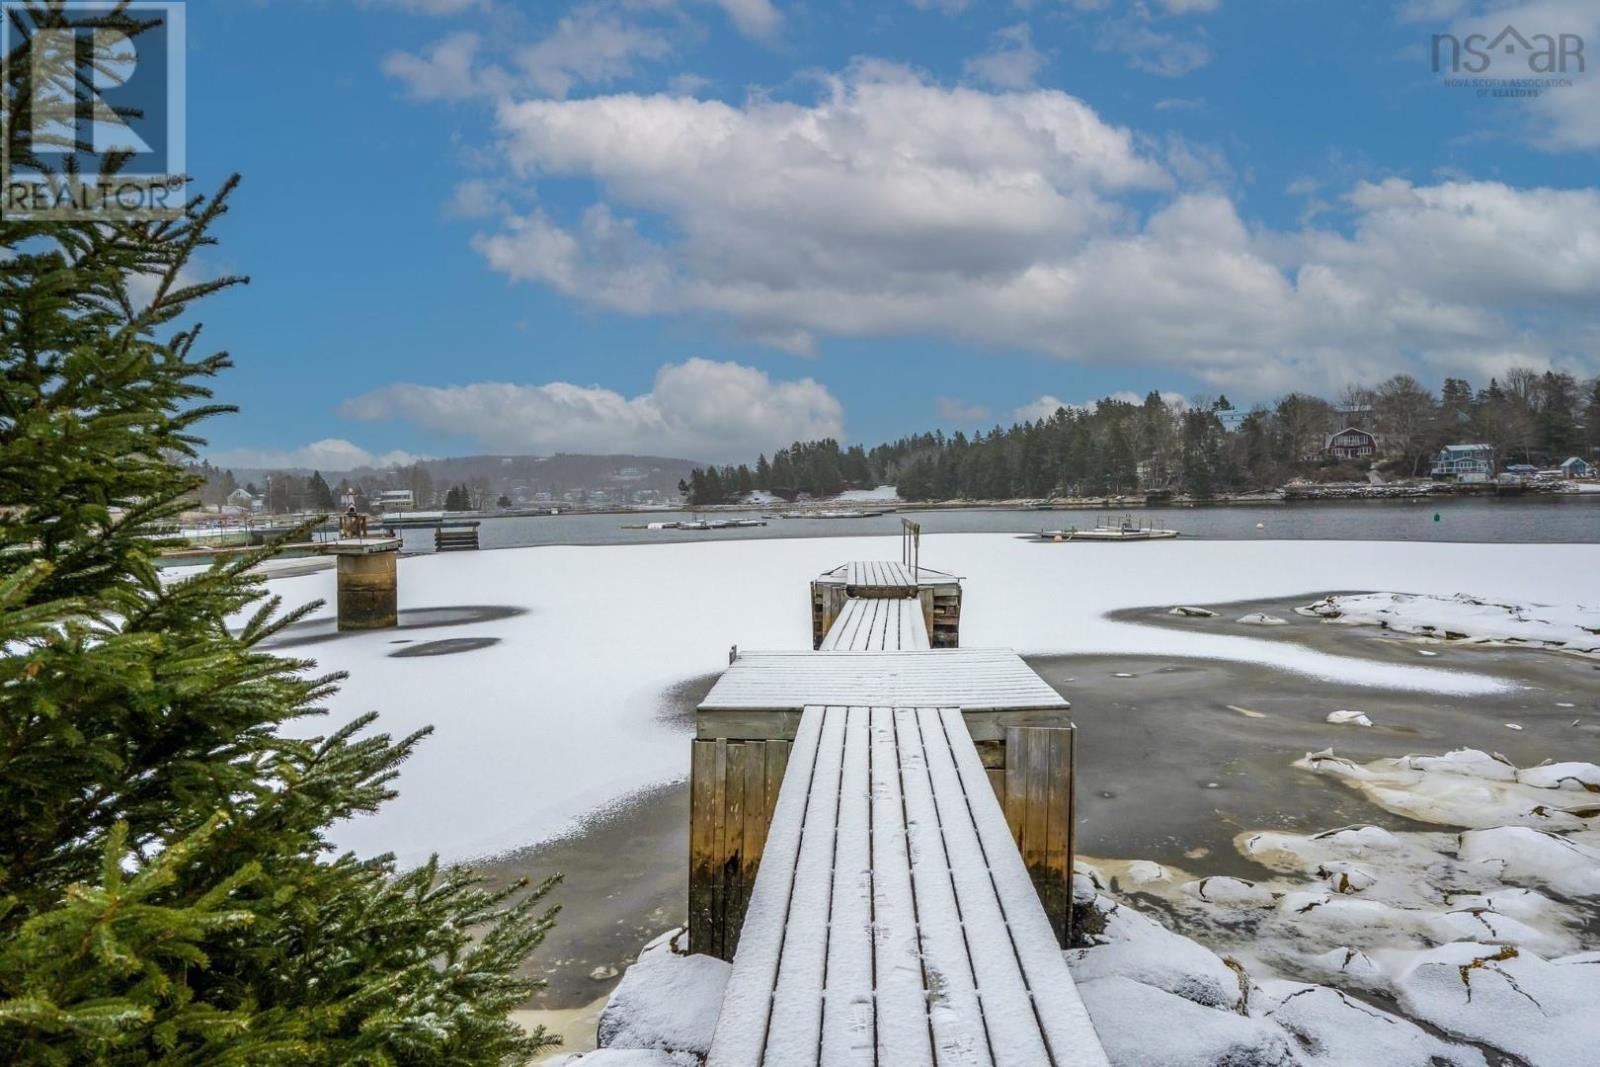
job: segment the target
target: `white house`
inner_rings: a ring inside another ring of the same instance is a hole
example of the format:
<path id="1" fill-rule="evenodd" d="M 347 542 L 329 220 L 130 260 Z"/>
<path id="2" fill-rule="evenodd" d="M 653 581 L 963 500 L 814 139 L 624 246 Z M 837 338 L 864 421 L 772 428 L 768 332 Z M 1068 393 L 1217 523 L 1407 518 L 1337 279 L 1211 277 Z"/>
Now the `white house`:
<path id="1" fill-rule="evenodd" d="M 380 492 L 375 503 L 379 509 L 386 512 L 411 510 L 415 508 L 415 501 L 413 492 L 408 489 L 389 489 Z"/>

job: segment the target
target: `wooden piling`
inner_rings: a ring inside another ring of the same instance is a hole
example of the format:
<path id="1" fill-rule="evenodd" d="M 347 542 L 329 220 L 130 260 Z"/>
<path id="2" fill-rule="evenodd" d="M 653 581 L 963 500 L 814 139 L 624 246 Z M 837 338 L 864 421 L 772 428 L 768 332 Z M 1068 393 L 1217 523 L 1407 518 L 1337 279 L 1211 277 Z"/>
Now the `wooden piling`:
<path id="1" fill-rule="evenodd" d="M 772 813 L 788 762 L 790 740 L 733 740 L 718 738 L 692 742 L 689 907 L 689 944 L 692 951 L 732 960 L 755 880 Z"/>
<path id="2" fill-rule="evenodd" d="M 1075 809 L 1073 795 L 1074 730 L 1069 727 L 1007 727 L 1006 734 L 1003 808 L 1010 828 L 1059 943 L 1064 947 L 1070 943 L 1071 877 L 1075 843 Z"/>
<path id="3" fill-rule="evenodd" d="M 378 543 L 366 542 L 353 543 L 349 551 L 341 547 L 331 550 L 336 555 L 337 625 L 339 630 L 363 630 L 387 628 L 397 626 L 398 539 Z"/>

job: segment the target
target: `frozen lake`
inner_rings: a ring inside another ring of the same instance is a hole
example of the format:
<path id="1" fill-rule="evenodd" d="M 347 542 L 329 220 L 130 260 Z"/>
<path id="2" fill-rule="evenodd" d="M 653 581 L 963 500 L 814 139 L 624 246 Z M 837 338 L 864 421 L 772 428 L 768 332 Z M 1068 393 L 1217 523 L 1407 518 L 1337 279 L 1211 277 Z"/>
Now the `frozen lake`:
<path id="1" fill-rule="evenodd" d="M 808 580 L 850 558 L 883 558 L 898 547 L 880 538 L 772 538 L 628 547 L 547 547 L 415 557 L 400 562 L 401 630 L 334 636 L 328 607 L 295 635 L 313 641 L 291 650 L 351 675 L 331 704 L 335 723 L 378 708 L 381 728 L 398 735 L 431 723 L 436 730 L 400 774 L 398 799 L 341 829 L 337 843 L 364 853 L 393 850 L 410 862 L 434 852 L 458 860 L 530 845 L 571 830 L 588 814 L 687 773 L 688 748 L 680 727 L 667 719 L 669 689 L 725 667 L 729 648 L 809 648 Z M 1248 627 L 1174 629 L 1106 617 L 1133 607 L 1319 595 L 1332 590 L 1471 594 L 1568 605 L 1595 585 L 1580 578 L 1600 570 L 1600 546 L 1334 541 L 1174 541 L 1132 545 L 1044 544 L 997 534 L 934 534 L 923 538 L 923 561 L 966 577 L 962 638 L 966 647 L 1010 647 L 1027 654 L 1161 655 L 1257 664 L 1302 677 L 1309 692 L 1322 683 L 1466 696 L 1509 692 L 1516 683 L 1435 660 L 1375 661 L 1255 636 Z M 288 604 L 333 597 L 333 573 L 324 571 L 272 582 Z"/>

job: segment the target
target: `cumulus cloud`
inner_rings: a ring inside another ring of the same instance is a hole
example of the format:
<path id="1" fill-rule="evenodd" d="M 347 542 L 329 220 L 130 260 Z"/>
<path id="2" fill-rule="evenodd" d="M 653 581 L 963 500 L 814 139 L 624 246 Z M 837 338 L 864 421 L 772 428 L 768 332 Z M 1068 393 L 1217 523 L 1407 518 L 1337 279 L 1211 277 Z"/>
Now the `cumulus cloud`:
<path id="1" fill-rule="evenodd" d="M 993 36 L 991 47 L 983 53 L 968 60 L 963 68 L 968 76 L 989 84 L 1009 89 L 1025 89 L 1031 87 L 1046 61 L 1045 55 L 1033 46 L 1030 27 L 1026 22 L 1000 29 Z"/>
<path id="2" fill-rule="evenodd" d="M 328 438 L 293 449 L 236 448 L 210 451 L 206 457 L 214 466 L 225 468 L 258 469 L 301 469 L 327 471 L 345 471 L 364 467 L 385 468 L 410 464 L 427 457 L 400 450 L 375 453 L 344 439 Z"/>
<path id="3" fill-rule="evenodd" d="M 843 435 L 843 408 L 826 388 L 809 378 L 776 382 L 760 370 L 734 363 L 693 358 L 659 368 L 651 392 L 629 398 L 611 389 L 560 382 L 538 385 L 492 382 L 439 387 L 405 383 L 386 386 L 346 401 L 340 408 L 343 416 L 360 420 L 400 420 L 431 432 L 465 436 L 491 452 L 636 452 L 715 461 L 739 459 L 795 441 Z"/>
<path id="4" fill-rule="evenodd" d="M 830 79 L 809 104 L 753 98 L 741 105 L 666 95 L 506 102 L 497 113 L 512 178 L 533 184 L 546 176 L 594 180 L 601 198 L 575 219 L 517 214 L 474 240 L 479 253 L 498 271 L 596 305 L 635 314 L 712 313 L 729 318 L 741 334 L 809 352 L 816 336 L 938 335 L 1087 362 L 1174 365 L 1224 389 L 1248 379 L 1258 391 L 1336 386 L 1355 376 L 1512 357 L 1593 373 L 1595 349 L 1581 328 L 1600 291 L 1600 190 L 1523 189 L 1481 181 L 1362 184 L 1343 197 L 1329 192 L 1328 228 L 1279 231 L 1247 224 L 1226 192 L 1226 160 L 1200 144 L 1144 138 L 1105 122 L 1084 102 L 1053 89 L 997 92 L 939 85 L 901 67 L 865 61 Z"/>

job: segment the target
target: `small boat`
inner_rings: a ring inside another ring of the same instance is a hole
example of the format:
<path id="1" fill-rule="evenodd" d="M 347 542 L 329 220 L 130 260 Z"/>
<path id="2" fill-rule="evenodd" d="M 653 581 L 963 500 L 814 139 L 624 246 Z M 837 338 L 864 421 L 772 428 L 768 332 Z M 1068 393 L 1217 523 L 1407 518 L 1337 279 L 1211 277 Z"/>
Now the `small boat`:
<path id="1" fill-rule="evenodd" d="M 1039 539 L 1052 542 L 1075 541 L 1092 541 L 1113 542 L 1170 539 L 1179 537 L 1179 531 L 1157 527 L 1152 520 L 1140 521 L 1125 513 L 1120 519 L 1101 518 L 1093 529 L 1066 528 L 1062 530 L 1040 531 Z"/>

